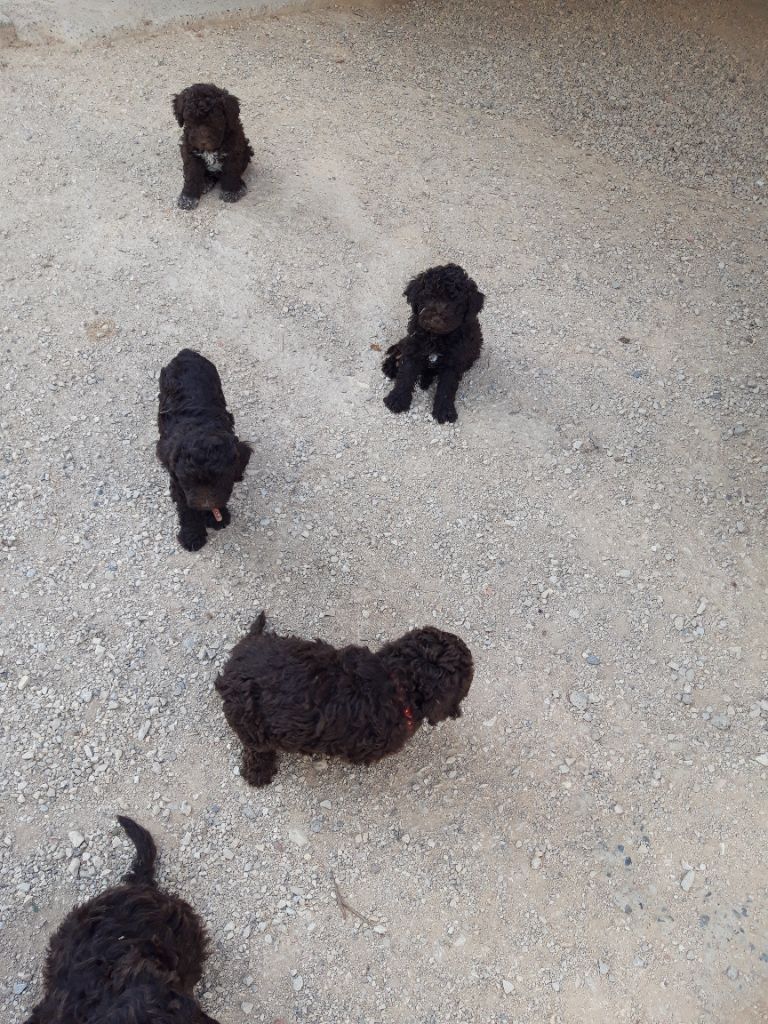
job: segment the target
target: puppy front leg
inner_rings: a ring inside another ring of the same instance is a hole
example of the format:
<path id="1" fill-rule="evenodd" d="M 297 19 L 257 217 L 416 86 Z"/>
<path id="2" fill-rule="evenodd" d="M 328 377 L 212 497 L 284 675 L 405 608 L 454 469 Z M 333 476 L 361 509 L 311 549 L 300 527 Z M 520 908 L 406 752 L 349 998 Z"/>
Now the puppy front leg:
<path id="1" fill-rule="evenodd" d="M 400 360 L 397 370 L 397 375 L 395 379 L 395 385 L 391 391 L 384 399 L 384 405 L 394 413 L 400 413 L 408 410 L 411 404 L 413 393 L 420 369 L 419 363 L 410 356 L 403 356 Z"/>
<path id="2" fill-rule="evenodd" d="M 176 481 L 172 479 L 171 484 L 171 497 L 176 505 L 180 529 L 177 538 L 182 547 L 189 551 L 196 551 L 203 547 L 207 540 L 205 513 L 191 508 L 187 505 L 185 497 L 181 488 Z"/>
<path id="3" fill-rule="evenodd" d="M 259 751 L 249 747 L 244 747 L 241 769 L 242 776 L 249 785 L 256 787 L 262 787 L 268 785 L 274 777 L 277 771 L 277 755 L 275 751 Z"/>
<path id="4" fill-rule="evenodd" d="M 199 200 L 206 188 L 206 169 L 204 161 L 194 154 L 184 142 L 181 147 L 184 175 L 184 183 L 182 191 L 177 200 L 177 204 L 180 208 L 188 210 L 194 209 L 198 204 Z"/>
<path id="5" fill-rule="evenodd" d="M 458 416 L 455 406 L 455 399 L 462 374 L 454 367 L 448 366 L 438 371 L 438 382 L 433 407 L 433 417 L 438 423 L 455 422 Z"/>
<path id="6" fill-rule="evenodd" d="M 222 200 L 229 203 L 237 202 L 248 191 L 242 179 L 242 175 L 247 164 L 240 154 L 228 155 L 223 159 L 220 179 L 221 193 Z"/>

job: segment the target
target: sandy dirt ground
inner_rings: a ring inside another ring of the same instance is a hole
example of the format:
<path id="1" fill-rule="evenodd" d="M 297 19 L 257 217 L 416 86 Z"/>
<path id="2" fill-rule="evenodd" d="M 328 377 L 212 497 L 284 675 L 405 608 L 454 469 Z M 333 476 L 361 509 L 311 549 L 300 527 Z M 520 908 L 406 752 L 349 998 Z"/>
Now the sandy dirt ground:
<path id="1" fill-rule="evenodd" d="M 766 17 L 760 5 L 447 2 L 287 12 L 111 39 L 101 45 L 16 47 L 0 50 L 0 335 L 3 355 L 0 482 L 0 1017 L 20 1024 L 39 994 L 45 940 L 70 907 L 117 880 L 130 856 L 113 816 L 124 810 L 151 828 L 161 850 L 161 879 L 196 904 L 213 937 L 200 1001 L 221 1023 L 412 1024 L 763 1024 L 768 1017 L 768 650 L 766 284 Z M 343 642 L 377 643 L 428 621 L 462 633 L 478 666 L 463 719 L 420 732 L 402 755 L 367 771 L 318 759 L 285 757 L 275 785 L 248 789 L 212 683 L 228 650 L 262 606 L 277 629 Z M 216 361 L 240 432 L 256 448 L 229 527 L 194 556 L 178 548 L 166 479 L 153 458 L 158 370 L 183 345 Z M 400 292 L 411 273 L 448 259 L 463 263 L 486 293 L 484 354 L 461 389 L 458 425 L 438 427 L 422 394 L 401 418 L 382 407 L 381 349 L 400 336 L 408 313 Z M 256 156 L 244 200 L 229 207 L 213 191 L 192 214 L 175 209 L 181 178 L 170 94 L 195 80 L 213 80 L 237 93 Z"/>
<path id="2" fill-rule="evenodd" d="M 282 0 L 164 0 L 48 0 L 0 0 L 0 45 L 4 33 L 16 43 L 31 44 L 62 41 L 77 44 L 113 35 L 151 31 L 176 23 L 190 24 L 202 20 L 209 22 L 214 19 L 237 19 L 278 9 L 308 7 L 306 3 L 289 4 Z"/>

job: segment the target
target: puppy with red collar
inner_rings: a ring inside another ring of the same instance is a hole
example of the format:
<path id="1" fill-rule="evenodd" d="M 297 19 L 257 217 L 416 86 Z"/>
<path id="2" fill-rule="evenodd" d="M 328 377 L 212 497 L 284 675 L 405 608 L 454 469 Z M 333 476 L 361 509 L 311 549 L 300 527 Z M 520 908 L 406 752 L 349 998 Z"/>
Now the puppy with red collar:
<path id="1" fill-rule="evenodd" d="M 242 775 L 253 787 L 269 785 L 277 771 L 277 751 L 337 756 L 357 764 L 370 764 L 401 750 L 426 719 L 432 727 L 447 718 L 458 718 L 474 677 L 471 652 L 460 638 L 430 626 L 413 630 L 374 653 L 367 647 L 354 645 L 338 649 L 323 641 L 279 636 L 265 632 L 266 617 L 262 611 L 246 636 L 236 645 L 215 685 L 222 699 L 225 717 L 243 745 Z"/>

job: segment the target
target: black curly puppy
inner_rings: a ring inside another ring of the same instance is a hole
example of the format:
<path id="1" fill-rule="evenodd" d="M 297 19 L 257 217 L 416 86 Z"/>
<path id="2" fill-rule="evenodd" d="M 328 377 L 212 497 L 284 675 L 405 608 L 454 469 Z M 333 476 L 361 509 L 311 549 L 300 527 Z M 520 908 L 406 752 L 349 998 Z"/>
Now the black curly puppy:
<path id="1" fill-rule="evenodd" d="M 432 414 L 438 423 L 455 422 L 458 416 L 455 405 L 455 398 L 461 377 L 477 361 L 482 345 L 482 333 L 477 317 L 483 307 L 484 297 L 473 280 L 456 263 L 430 268 L 413 278 L 406 287 L 404 295 L 412 309 L 407 336 L 387 350 L 382 369 L 386 376 L 395 381 L 394 387 L 383 402 L 395 414 L 410 409 L 413 392 L 417 381 L 422 389 L 428 389 L 437 377 L 437 385 Z"/>
<path id="2" fill-rule="evenodd" d="M 193 991 L 202 974 L 208 943 L 204 927 L 193 908 L 185 900 L 158 889 L 154 876 L 156 849 L 151 833 L 130 819 L 119 815 L 118 820 L 137 850 L 131 867 L 121 883 L 71 911 L 50 940 L 44 972 L 44 995 L 25 1024 L 218 1024 L 199 1007 Z"/>
<path id="3" fill-rule="evenodd" d="M 353 763 L 369 764 L 400 750 L 425 719 L 433 726 L 448 717 L 458 719 L 474 675 L 471 652 L 460 638 L 432 627 L 418 628 L 387 644 L 376 653 L 361 645 L 337 649 L 322 641 L 265 634 L 265 615 L 262 611 L 247 635 L 236 645 L 215 685 L 223 701 L 225 717 L 243 745 L 242 776 L 253 786 L 266 786 L 277 772 L 277 751 L 339 756 Z"/>
<path id="4" fill-rule="evenodd" d="M 194 209 L 203 193 L 220 182 L 224 202 L 235 202 L 245 194 L 246 187 L 241 177 L 254 154 L 241 124 L 239 100 L 223 89 L 211 84 L 198 83 L 185 89 L 173 98 L 173 112 L 183 132 L 180 148 L 183 163 L 184 185 L 176 204 L 183 209 Z"/>
<path id="5" fill-rule="evenodd" d="M 239 440 L 234 431 L 234 417 L 227 409 L 219 375 L 213 363 L 193 350 L 184 349 L 161 370 L 158 421 L 160 435 L 156 448 L 157 457 L 170 474 L 170 494 L 177 507 L 180 529 L 177 539 L 188 552 L 198 550 L 207 542 L 206 528 L 220 530 L 229 525 L 231 517 L 227 505 L 235 483 L 241 482 L 252 453 L 250 445 Z"/>

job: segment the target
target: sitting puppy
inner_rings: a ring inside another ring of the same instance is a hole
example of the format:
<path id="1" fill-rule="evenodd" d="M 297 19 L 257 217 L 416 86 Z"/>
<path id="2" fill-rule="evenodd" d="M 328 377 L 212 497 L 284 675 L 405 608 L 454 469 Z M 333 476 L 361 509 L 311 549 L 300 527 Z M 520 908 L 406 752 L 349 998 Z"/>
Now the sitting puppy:
<path id="1" fill-rule="evenodd" d="M 200 978 L 208 950 L 204 926 L 191 906 L 184 900 L 158 889 L 154 878 L 155 844 L 149 832 L 125 816 L 117 819 L 137 849 L 133 863 L 121 883 L 71 911 L 50 940 L 44 973 L 44 995 L 25 1024 L 176 1024 L 218 1024 L 199 1007 L 192 991 Z"/>
<path id="2" fill-rule="evenodd" d="M 243 744 L 242 775 L 251 786 L 267 786 L 277 771 L 277 751 L 340 756 L 356 764 L 369 764 L 400 750 L 425 719 L 432 725 L 461 715 L 460 704 L 468 693 L 473 677 L 473 656 L 460 638 L 432 627 L 414 630 L 374 653 L 364 646 L 349 646 L 338 650 L 323 641 L 265 634 L 265 613 L 261 613 L 247 635 L 236 645 L 215 685 L 221 696 L 226 719 Z"/>
<path id="3" fill-rule="evenodd" d="M 432 414 L 438 423 L 455 422 L 457 418 L 455 398 L 461 377 L 477 361 L 482 345 L 482 335 L 477 316 L 483 307 L 484 296 L 462 268 L 454 263 L 429 269 L 418 275 L 407 285 L 404 295 L 412 309 L 406 337 L 388 349 L 382 368 L 386 376 L 395 381 L 394 387 L 383 402 L 395 414 L 410 409 L 414 387 L 417 381 L 422 389 L 428 389 L 436 377 L 437 385 Z"/>
<path id="4" fill-rule="evenodd" d="M 173 97 L 173 112 L 183 131 L 180 147 L 184 172 L 184 186 L 176 204 L 183 209 L 194 209 L 203 193 L 219 182 L 222 190 L 222 199 L 226 202 L 237 202 L 245 193 L 246 187 L 241 177 L 254 153 L 245 135 L 239 116 L 239 100 L 223 89 L 211 84 L 194 84 Z"/>
<path id="5" fill-rule="evenodd" d="M 231 522 L 227 507 L 235 482 L 241 482 L 253 449 L 234 434 L 234 417 L 227 409 L 219 375 L 213 363 L 195 351 L 184 349 L 161 371 L 158 422 L 160 436 L 156 448 L 157 457 L 170 474 L 170 494 L 177 507 L 180 529 L 177 539 L 188 552 L 200 549 L 207 541 L 206 528 L 222 530 Z"/>

